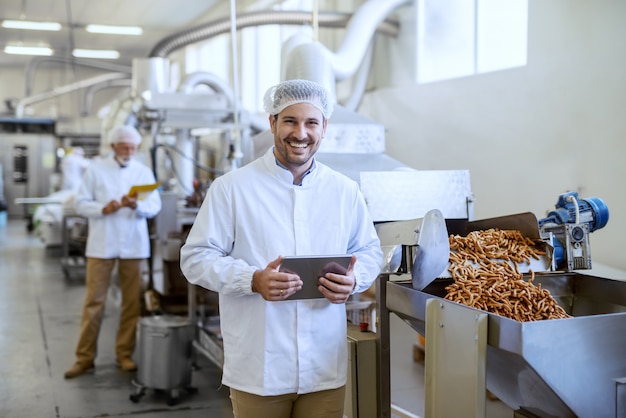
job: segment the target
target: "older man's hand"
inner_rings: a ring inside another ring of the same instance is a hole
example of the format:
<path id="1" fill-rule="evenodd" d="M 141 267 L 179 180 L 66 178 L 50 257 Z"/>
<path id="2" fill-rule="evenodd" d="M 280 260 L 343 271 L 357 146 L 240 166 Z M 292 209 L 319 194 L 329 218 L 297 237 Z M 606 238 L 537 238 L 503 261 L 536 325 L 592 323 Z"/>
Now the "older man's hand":
<path id="1" fill-rule="evenodd" d="M 128 207 L 132 209 L 136 209 L 137 205 L 137 200 L 136 196 L 123 195 L 121 203 L 123 208 L 124 207 Z"/>
<path id="2" fill-rule="evenodd" d="M 113 213 L 117 211 L 121 208 L 121 203 L 115 200 L 111 200 L 107 205 L 106 204 L 102 210 L 102 214 L 107 215 Z"/>

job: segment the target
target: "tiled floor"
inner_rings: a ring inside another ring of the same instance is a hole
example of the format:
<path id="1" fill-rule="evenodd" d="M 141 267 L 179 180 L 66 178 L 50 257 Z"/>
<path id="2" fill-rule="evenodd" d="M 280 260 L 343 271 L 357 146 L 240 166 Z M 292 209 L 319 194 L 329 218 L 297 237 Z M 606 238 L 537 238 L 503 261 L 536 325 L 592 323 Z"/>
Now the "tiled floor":
<path id="1" fill-rule="evenodd" d="M 199 390 L 193 395 L 183 391 L 177 404 L 170 407 L 167 403 L 167 393 L 150 390 L 137 403 L 128 399 L 135 391 L 132 381 L 135 374 L 121 372 L 114 364 L 113 342 L 118 318 L 118 310 L 114 296 L 109 298 L 100 335 L 95 373 L 68 380 L 63 379 L 63 373 L 73 362 L 84 291 L 84 286 L 79 277 L 68 280 L 62 272 L 59 250 L 45 247 L 39 238 L 27 232 L 25 220 L 10 219 L 6 227 L 0 227 L 0 359 L 0 418 L 46 418 L 127 417 L 136 416 L 144 418 L 170 417 L 183 418 L 209 417 L 213 418 L 232 417 L 227 388 L 220 386 L 220 369 L 201 356 L 196 357 L 199 369 L 192 372 L 192 386 Z M 416 333 L 393 314 L 391 320 L 391 403 L 412 416 L 423 416 L 423 365 L 413 361 L 413 345 L 416 341 Z M 488 418 L 511 418 L 514 413 L 500 402 L 487 400 Z"/>

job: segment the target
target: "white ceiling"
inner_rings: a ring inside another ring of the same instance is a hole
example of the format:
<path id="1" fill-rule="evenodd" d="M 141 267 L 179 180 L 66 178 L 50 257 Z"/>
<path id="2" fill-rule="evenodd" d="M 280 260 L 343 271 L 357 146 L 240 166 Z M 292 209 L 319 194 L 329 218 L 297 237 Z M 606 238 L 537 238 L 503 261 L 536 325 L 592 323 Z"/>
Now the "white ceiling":
<path id="1" fill-rule="evenodd" d="M 30 46 L 51 46 L 57 56 L 71 57 L 72 48 L 97 49 L 118 49 L 122 56 L 116 61 L 106 60 L 120 64 L 129 64 L 134 57 L 147 57 L 154 46 L 167 36 L 186 28 L 202 23 L 229 16 L 230 4 L 227 0 L 32 0 L 0 0 L 0 20 L 9 19 L 21 19 L 37 21 L 55 21 L 63 24 L 63 29 L 59 32 L 19 30 L 0 28 L 0 65 L 22 65 L 32 58 L 5 54 L 2 50 L 6 44 L 20 43 Z M 122 25 L 138 25 L 144 27 L 144 35 L 138 36 L 100 35 L 87 33 L 83 28 L 87 23 Z M 237 9 L 241 10 L 260 1 L 256 0 L 236 0 Z M 265 1 L 260 3 L 273 3 Z"/>

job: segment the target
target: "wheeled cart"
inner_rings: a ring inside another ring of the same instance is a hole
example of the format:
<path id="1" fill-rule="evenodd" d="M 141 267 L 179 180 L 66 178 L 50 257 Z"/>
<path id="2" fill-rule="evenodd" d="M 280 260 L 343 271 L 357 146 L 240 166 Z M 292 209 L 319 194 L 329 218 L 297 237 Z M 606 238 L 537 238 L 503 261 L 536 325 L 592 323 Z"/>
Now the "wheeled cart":
<path id="1" fill-rule="evenodd" d="M 136 388 L 135 392 L 130 395 L 130 400 L 136 403 L 143 397 L 147 389 L 168 391 L 167 404 L 171 406 L 178 403 L 181 389 L 193 394 L 198 390 L 191 386 L 192 360 L 191 350 L 194 330 L 188 318 L 170 315 L 142 317 L 138 325 L 138 354 L 139 352 L 137 379 L 132 383 Z"/>
<path id="2" fill-rule="evenodd" d="M 62 255 L 61 264 L 66 279 L 70 280 L 76 277 L 84 281 L 86 270 L 85 250 L 87 238 L 88 228 L 87 218 L 77 215 L 69 215 L 65 214 L 62 219 L 61 231 L 62 235 Z"/>

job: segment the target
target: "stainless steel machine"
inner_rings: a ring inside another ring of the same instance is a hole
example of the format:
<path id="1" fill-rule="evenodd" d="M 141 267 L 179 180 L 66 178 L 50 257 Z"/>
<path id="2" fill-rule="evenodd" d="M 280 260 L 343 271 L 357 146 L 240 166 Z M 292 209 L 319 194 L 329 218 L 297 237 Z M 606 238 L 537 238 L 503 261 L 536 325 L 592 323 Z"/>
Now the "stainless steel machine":
<path id="1" fill-rule="evenodd" d="M 0 174 L 3 178 L 5 202 L 7 206 L 7 213 L 9 217 L 28 216 L 31 208 L 15 203 L 15 199 L 47 196 L 50 192 L 50 179 L 55 169 L 55 138 L 53 134 L 54 122 L 47 119 L 28 119 L 20 120 L 13 118 L 0 118 L 0 162 L 4 171 Z"/>
<path id="2" fill-rule="evenodd" d="M 476 221 L 447 219 L 448 233 L 464 235 L 469 231 L 497 227 L 503 229 L 518 229 L 526 236 L 553 245 L 556 239 L 563 248 L 563 253 L 550 252 L 549 257 L 564 256 L 560 263 L 548 263 L 546 270 L 534 274 L 534 283 L 549 291 L 570 318 L 522 322 L 448 301 L 445 288 L 454 280 L 441 274 L 422 290 L 415 289 L 410 273 L 411 263 L 404 263 L 405 271 L 388 271 L 380 275 L 377 292 L 379 311 L 379 355 L 381 374 L 379 389 L 381 393 L 380 417 L 390 417 L 389 370 L 389 315 L 395 313 L 426 339 L 426 415 L 430 417 L 446 417 L 437 406 L 438 399 L 453 405 L 459 393 L 474 396 L 473 407 L 464 410 L 462 417 L 484 416 L 485 387 L 514 411 L 516 417 L 626 417 L 626 356 L 622 353 L 626 339 L 626 282 L 581 273 L 572 270 L 590 267 L 574 260 L 589 243 L 585 233 L 606 225 L 608 210 L 601 200 L 594 198 L 591 205 L 571 193 L 561 196 L 556 208 L 565 210 L 572 209 L 574 216 L 556 216 L 552 213 L 540 222 L 530 213 Z M 462 356 L 471 351 L 467 364 L 459 368 L 452 362 L 438 365 L 443 369 L 430 375 L 428 362 L 439 356 Z M 469 336 L 441 336 L 444 330 L 454 328 L 453 320 L 469 317 Z M 399 233 L 391 228 L 380 227 L 381 241 L 387 244 L 395 242 L 406 246 L 406 236 L 398 243 Z M 447 310 L 449 314 L 457 307 L 466 314 L 444 318 L 434 312 Z M 413 222 L 409 230 L 412 235 L 419 234 L 419 222 Z M 447 379 L 445 386 L 437 385 L 440 379 Z M 468 387 L 467 373 L 473 375 Z M 579 226 L 583 233 L 571 232 Z M 528 281 L 530 273 L 525 273 L 523 278 Z M 434 396 L 434 389 L 443 392 Z"/>
<path id="3" fill-rule="evenodd" d="M 137 374 L 137 379 L 132 382 L 136 388 L 135 392 L 129 396 L 130 401 L 137 403 L 144 395 L 147 388 L 167 391 L 167 405 L 175 405 L 179 400 L 179 392 L 183 389 L 191 394 L 197 391 L 191 384 L 192 376 L 192 366 L 191 345 L 194 331 L 193 326 L 186 318 L 168 315 L 143 317 L 138 324 L 138 342 L 139 368 Z"/>

